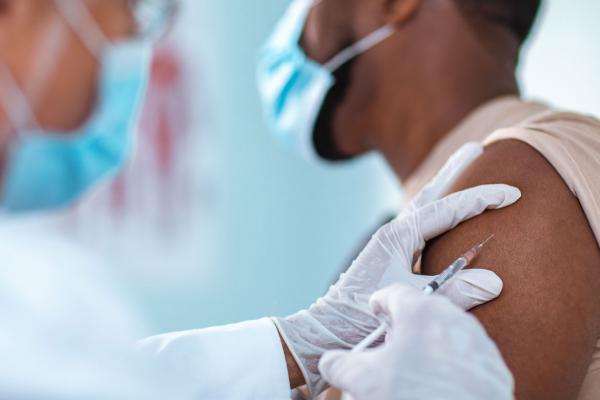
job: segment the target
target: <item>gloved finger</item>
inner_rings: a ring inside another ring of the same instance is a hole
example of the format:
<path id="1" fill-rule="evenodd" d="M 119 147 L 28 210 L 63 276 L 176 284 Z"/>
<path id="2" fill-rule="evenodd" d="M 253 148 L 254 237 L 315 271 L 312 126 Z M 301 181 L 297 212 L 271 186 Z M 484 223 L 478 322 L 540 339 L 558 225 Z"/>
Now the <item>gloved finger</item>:
<path id="1" fill-rule="evenodd" d="M 373 313 L 378 316 L 382 317 L 386 320 L 393 321 L 398 314 L 398 310 L 402 310 L 405 313 L 409 313 L 413 310 L 420 308 L 419 305 L 430 300 L 434 296 L 426 296 L 421 290 L 406 284 L 395 284 L 374 292 L 370 299 L 369 305 Z"/>
<path id="2" fill-rule="evenodd" d="M 464 310 L 468 310 L 497 298 L 501 294 L 503 287 L 503 283 L 500 277 L 492 271 L 484 269 L 467 269 L 460 272 L 437 291 L 437 294 L 443 295 L 447 297 L 455 304 Z"/>
<path id="3" fill-rule="evenodd" d="M 353 353 L 346 351 L 336 350 L 324 353 L 319 362 L 319 370 L 323 379 L 333 386 L 349 394 L 356 394 L 356 385 L 360 382 L 376 382 L 376 380 L 364 375 L 379 368 L 369 368 L 372 357 L 371 353 L 378 350 L 367 350 L 363 352 Z"/>
<path id="4" fill-rule="evenodd" d="M 396 254 L 402 255 L 413 262 L 418 258 L 425 245 L 426 241 L 443 233 L 455 227 L 462 222 L 480 214 L 489 209 L 496 209 L 508 206 L 516 202 L 521 196 L 521 192 L 515 187 L 503 184 L 493 184 L 474 187 L 455 193 L 428 204 L 410 214 L 401 216 L 389 223 L 374 236 L 379 239 L 380 247 L 391 255 Z"/>
<path id="5" fill-rule="evenodd" d="M 431 282 L 436 276 L 424 275 L 412 273 L 412 271 L 410 272 L 411 274 L 410 279 L 406 279 L 406 280 L 407 281 L 402 283 L 407 283 L 411 285 L 413 287 L 419 290 L 423 290 L 427 284 Z M 399 280 L 397 280 L 393 283 L 400 282 L 402 282 Z"/>
<path id="6" fill-rule="evenodd" d="M 491 185 L 483 185 L 467 189 L 450 195 L 442 199 L 426 205 L 415 212 L 414 217 L 416 220 L 418 230 L 422 236 L 422 239 L 426 241 L 454 228 L 459 224 L 482 213 L 488 209 L 498 209 L 506 207 L 515 203 L 521 196 L 521 192 L 515 187 L 503 184 L 495 184 Z"/>
<path id="7" fill-rule="evenodd" d="M 503 288 L 503 283 L 499 276 L 492 271 L 485 269 L 468 269 L 459 272 L 442 286 L 436 293 L 446 297 L 464 310 L 468 310 L 497 298 L 500 295 Z M 437 277 L 435 276 L 413 274 L 410 279 L 410 285 L 418 290 L 422 290 Z"/>
<path id="8" fill-rule="evenodd" d="M 409 204 L 409 209 L 414 210 L 420 208 L 429 203 L 439 199 L 446 193 L 457 179 L 471 163 L 483 154 L 483 146 L 477 142 L 470 142 L 465 144 L 451 156 L 434 178 L 421 190 Z"/>

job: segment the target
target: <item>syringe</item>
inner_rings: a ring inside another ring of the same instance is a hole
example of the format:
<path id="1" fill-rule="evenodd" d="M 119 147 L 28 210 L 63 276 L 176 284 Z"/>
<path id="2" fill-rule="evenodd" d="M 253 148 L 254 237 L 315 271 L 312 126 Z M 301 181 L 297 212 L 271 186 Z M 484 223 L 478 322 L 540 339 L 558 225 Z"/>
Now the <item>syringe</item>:
<path id="1" fill-rule="evenodd" d="M 458 273 L 472 263 L 475 258 L 479 255 L 486 243 L 494 237 L 494 235 L 492 235 L 481 243 L 474 246 L 449 265 L 446 269 L 423 288 L 422 290 L 424 294 L 429 295 L 434 293 Z M 369 347 L 385 334 L 389 328 L 388 324 L 385 321 L 380 326 L 354 347 L 350 352 L 359 352 L 364 350 Z"/>

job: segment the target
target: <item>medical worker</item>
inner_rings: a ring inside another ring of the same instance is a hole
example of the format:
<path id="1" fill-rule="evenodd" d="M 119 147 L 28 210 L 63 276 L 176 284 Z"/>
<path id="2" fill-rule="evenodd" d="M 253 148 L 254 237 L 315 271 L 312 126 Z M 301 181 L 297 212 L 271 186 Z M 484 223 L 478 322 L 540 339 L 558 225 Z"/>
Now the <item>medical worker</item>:
<path id="1" fill-rule="evenodd" d="M 99 261 L 59 235 L 51 214 L 39 214 L 64 207 L 119 168 L 131 150 L 130 130 L 145 87 L 148 59 L 152 43 L 173 16 L 177 2 L 166 0 L 3 0 L 0 5 L 0 145 L 2 181 L 0 235 L 0 312 L 3 322 L 0 331 L 0 399 L 289 399 L 292 388 L 306 384 L 314 397 L 331 381 L 360 399 L 430 398 L 511 399 L 512 378 L 497 350 L 478 323 L 462 311 L 491 300 L 500 294 L 503 282 L 493 273 L 479 268 L 462 272 L 436 295 L 428 298 L 417 291 L 431 278 L 412 274 L 412 267 L 426 241 L 485 211 L 509 206 L 521 197 L 517 188 L 499 184 L 476 187 L 445 197 L 441 197 L 459 174 L 483 152 L 481 146 L 473 144 L 463 147 L 430 183 L 396 219 L 377 232 L 347 272 L 313 306 L 285 318 L 268 318 L 222 327 L 167 334 L 145 339 L 133 353 L 131 344 L 144 333 L 143 326 Z M 382 347 L 358 355 L 345 353 L 378 326 L 382 318 L 392 326 Z M 365 374 L 370 365 L 383 372 Z"/>

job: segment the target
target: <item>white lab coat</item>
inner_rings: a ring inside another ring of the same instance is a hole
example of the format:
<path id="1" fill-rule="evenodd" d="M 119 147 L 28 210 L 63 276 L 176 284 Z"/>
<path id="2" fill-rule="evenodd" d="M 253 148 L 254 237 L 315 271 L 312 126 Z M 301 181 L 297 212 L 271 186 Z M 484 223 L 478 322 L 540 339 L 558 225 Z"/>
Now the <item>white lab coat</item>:
<path id="1" fill-rule="evenodd" d="M 229 326 L 172 333 L 149 338 L 141 342 L 141 347 L 149 354 L 154 355 L 162 366 L 168 368 L 195 389 L 195 399 L 208 399 L 239 400 L 250 399 L 289 400 L 291 395 L 285 360 L 277 331 L 270 320 L 264 319 Z"/>
<path id="2" fill-rule="evenodd" d="M 0 358 L 0 398 L 21 399 L 217 399 L 222 400 L 267 399 L 290 399 L 286 364 L 276 329 L 268 319 L 229 326 L 162 335 L 143 340 L 134 352 L 134 343 L 147 332 L 134 311 L 120 293 L 117 282 L 111 279 L 104 266 L 59 232 L 56 217 L 3 218 L 0 222 Z"/>

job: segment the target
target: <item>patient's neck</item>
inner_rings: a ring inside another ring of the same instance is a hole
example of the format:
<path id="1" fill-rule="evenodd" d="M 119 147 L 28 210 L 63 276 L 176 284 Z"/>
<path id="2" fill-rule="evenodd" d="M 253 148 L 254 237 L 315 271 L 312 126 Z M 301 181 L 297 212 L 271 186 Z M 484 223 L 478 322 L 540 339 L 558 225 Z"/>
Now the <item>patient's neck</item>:
<path id="1" fill-rule="evenodd" d="M 443 94 L 439 93 L 422 102 L 415 102 L 408 113 L 397 113 L 403 117 L 397 119 L 398 124 L 392 124 L 383 130 L 388 133 L 383 135 L 377 144 L 377 148 L 383 155 L 399 179 L 406 182 L 416 170 L 426 159 L 436 144 L 444 138 L 478 107 L 496 98 L 507 95 L 519 95 L 516 83 L 507 87 L 501 87 L 491 90 L 472 91 L 471 93 L 458 93 L 454 92 Z"/>
<path id="2" fill-rule="evenodd" d="M 485 40 L 478 40 L 471 30 L 457 23 L 451 38 L 438 37 L 434 42 L 428 41 L 428 46 L 433 48 L 426 52 L 415 50 L 415 62 L 409 64 L 397 62 L 405 68 L 400 75 L 401 79 L 386 79 L 387 101 L 377 110 L 376 129 L 370 145 L 382 153 L 398 177 L 405 182 L 428 156 L 435 145 L 448 134 L 479 106 L 501 96 L 519 94 L 515 71 L 519 46 L 513 37 L 501 29 L 485 33 Z"/>

